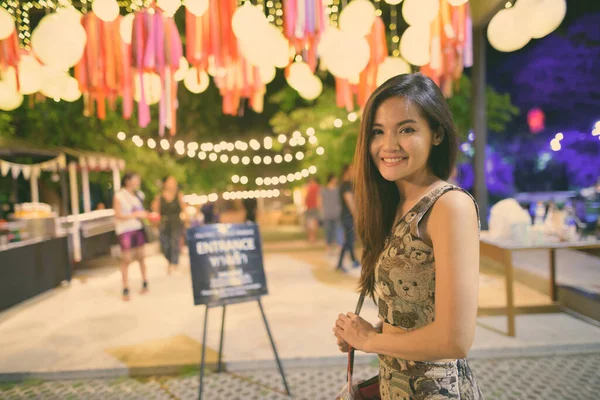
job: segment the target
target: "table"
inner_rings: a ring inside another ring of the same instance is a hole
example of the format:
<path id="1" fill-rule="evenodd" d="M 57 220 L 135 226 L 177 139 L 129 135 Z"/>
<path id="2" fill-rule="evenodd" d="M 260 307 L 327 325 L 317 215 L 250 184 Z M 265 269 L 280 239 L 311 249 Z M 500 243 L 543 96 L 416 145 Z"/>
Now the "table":
<path id="1" fill-rule="evenodd" d="M 565 249 L 579 250 L 586 249 L 600 249 L 600 240 L 594 239 L 566 242 L 561 242 L 556 239 L 546 238 L 541 243 L 531 244 L 521 243 L 510 240 L 502 240 L 493 238 L 486 232 L 482 232 L 480 239 L 480 257 L 490 259 L 503 265 L 505 273 L 506 285 L 506 308 L 482 307 L 478 309 L 478 315 L 506 315 L 508 320 L 507 328 L 507 334 L 512 337 L 516 336 L 515 323 L 515 317 L 519 314 L 525 314 L 557 312 L 562 309 L 558 302 L 556 279 L 556 249 Z M 514 269 L 512 261 L 512 252 L 527 250 L 547 250 L 549 253 L 550 291 L 551 304 L 523 307 L 516 307 L 514 303 Z"/>
<path id="2" fill-rule="evenodd" d="M 57 237 L 43 237 L 0 246 L 0 311 L 5 309 L 60 285 L 64 281 L 71 281 L 71 266 L 68 248 L 68 239 L 65 235 Z"/>

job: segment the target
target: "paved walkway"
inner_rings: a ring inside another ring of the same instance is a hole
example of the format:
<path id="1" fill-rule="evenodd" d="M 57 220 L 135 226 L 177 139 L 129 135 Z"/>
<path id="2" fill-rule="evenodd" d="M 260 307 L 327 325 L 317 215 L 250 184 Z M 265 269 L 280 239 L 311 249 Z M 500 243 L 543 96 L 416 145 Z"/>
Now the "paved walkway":
<path id="1" fill-rule="evenodd" d="M 510 358 L 469 361 L 486 400 L 596 400 L 600 391 L 600 380 L 597 375 L 600 368 L 600 354 L 530 358 Z M 129 399 L 149 400 L 198 399 L 198 375 L 192 370 L 187 376 L 173 377 L 154 377 L 140 380 L 130 378 L 116 379 L 70 380 L 44 382 L 33 381 L 16 384 L 0 384 L 0 399 L 12 400 L 23 399 L 65 400 L 72 399 L 92 400 Z M 205 377 L 204 400 L 277 400 L 290 399 L 283 392 L 280 376 L 276 370 L 258 370 L 252 372 L 211 374 Z M 345 381 L 344 367 L 289 368 L 286 372 L 294 400 L 332 400 Z M 378 373 L 375 365 L 361 365 L 356 368 L 356 378 L 365 379 Z"/>
<path id="2" fill-rule="evenodd" d="M 132 301 L 124 304 L 120 298 L 120 274 L 115 264 L 79 271 L 70 285 L 49 292 L 0 314 L 0 382 L 28 378 L 55 379 L 127 376 L 132 375 L 161 375 L 178 372 L 186 366 L 199 364 L 204 308 L 193 305 L 189 267 L 184 261 L 179 272 L 173 276 L 166 276 L 166 262 L 159 256 L 150 256 L 148 260 L 151 293 L 141 296 L 136 290 L 140 285 L 139 269 L 132 264 L 130 271 Z M 331 328 L 338 313 L 353 310 L 357 299 L 355 291 L 359 270 L 354 270 L 346 276 L 333 270 L 332 262 L 319 251 L 306 250 L 292 252 L 267 252 L 264 259 L 270 295 L 264 297 L 263 302 L 280 354 L 288 368 L 314 364 L 317 359 L 321 365 L 343 366 L 345 359 L 337 350 Z M 564 314 L 517 316 L 517 338 L 505 336 L 506 317 L 479 317 L 475 341 L 470 357 L 474 359 L 481 358 L 562 354 L 600 351 L 600 328 Z M 224 354 L 229 370 L 238 372 L 274 366 L 272 351 L 256 304 L 246 303 L 228 307 L 227 313 Z M 219 346 L 220 310 L 214 308 L 210 313 L 207 343 L 207 362 L 215 363 Z M 374 322 L 377 317 L 373 302 L 366 302 L 362 316 Z M 495 288 L 487 283 L 488 278 L 482 275 L 481 287 L 482 297 Z M 374 359 L 361 354 L 358 358 Z"/>

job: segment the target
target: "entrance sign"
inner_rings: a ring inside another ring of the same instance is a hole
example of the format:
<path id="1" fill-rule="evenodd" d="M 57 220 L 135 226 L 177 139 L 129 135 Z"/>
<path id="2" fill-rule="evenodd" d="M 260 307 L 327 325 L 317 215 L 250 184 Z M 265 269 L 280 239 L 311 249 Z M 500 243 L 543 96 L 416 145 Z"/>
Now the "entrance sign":
<path id="1" fill-rule="evenodd" d="M 194 305 L 204 305 L 215 306 L 253 300 L 267 293 L 260 236 L 257 225 L 253 224 L 210 224 L 188 230 L 188 240 L 194 299 Z"/>

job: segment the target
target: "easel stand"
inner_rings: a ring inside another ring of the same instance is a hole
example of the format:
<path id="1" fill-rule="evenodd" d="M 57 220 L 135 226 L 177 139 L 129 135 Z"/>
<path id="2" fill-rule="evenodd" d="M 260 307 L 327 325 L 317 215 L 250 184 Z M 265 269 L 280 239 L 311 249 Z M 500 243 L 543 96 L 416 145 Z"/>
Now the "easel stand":
<path id="1" fill-rule="evenodd" d="M 291 394 L 286 379 L 282 364 L 277 352 L 276 348 L 261 301 L 259 296 L 255 300 L 257 301 L 267 332 L 283 382 L 287 394 L 291 397 Z M 203 332 L 202 351 L 200 369 L 199 396 L 199 400 L 202 400 L 204 372 L 205 368 L 205 360 L 207 336 L 208 314 L 209 308 L 217 307 L 215 306 L 206 305 Z M 222 318 L 220 338 L 217 372 L 219 373 L 224 371 L 222 364 L 222 354 L 224 339 L 224 333 L 226 309 L 227 305 L 223 303 L 222 308 Z"/>

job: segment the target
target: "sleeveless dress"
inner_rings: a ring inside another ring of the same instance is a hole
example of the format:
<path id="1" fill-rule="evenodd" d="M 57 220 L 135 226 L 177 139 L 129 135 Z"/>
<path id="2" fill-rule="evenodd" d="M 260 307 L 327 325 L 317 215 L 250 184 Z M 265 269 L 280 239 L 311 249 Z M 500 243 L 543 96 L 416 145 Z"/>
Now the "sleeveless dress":
<path id="1" fill-rule="evenodd" d="M 434 249 L 423 241 L 419 235 L 418 226 L 423 217 L 443 194 L 452 190 L 466 191 L 454 185 L 445 184 L 429 192 L 405 215 L 395 224 L 378 259 L 375 270 L 375 296 L 379 309 L 379 317 L 389 324 L 408 331 L 420 328 L 433 322 L 435 317 L 435 264 Z M 444 400 L 448 399 L 471 400 L 482 400 L 483 396 L 465 359 L 460 359 L 449 362 L 431 362 L 409 361 L 379 354 L 380 368 L 380 391 L 382 400 Z"/>

